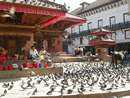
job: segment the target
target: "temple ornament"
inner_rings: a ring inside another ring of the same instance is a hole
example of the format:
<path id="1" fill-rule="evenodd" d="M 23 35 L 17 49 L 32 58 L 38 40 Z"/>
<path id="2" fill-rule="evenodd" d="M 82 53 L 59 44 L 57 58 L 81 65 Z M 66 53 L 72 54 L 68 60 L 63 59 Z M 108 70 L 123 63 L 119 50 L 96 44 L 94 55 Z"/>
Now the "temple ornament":
<path id="1" fill-rule="evenodd" d="M 64 5 L 59 4 L 46 0 L 1 0 L 1 1 L 14 3 L 18 3 L 22 4 L 20 3 L 34 6 L 45 7 L 55 9 L 64 11 L 68 11 L 67 10 Z"/>

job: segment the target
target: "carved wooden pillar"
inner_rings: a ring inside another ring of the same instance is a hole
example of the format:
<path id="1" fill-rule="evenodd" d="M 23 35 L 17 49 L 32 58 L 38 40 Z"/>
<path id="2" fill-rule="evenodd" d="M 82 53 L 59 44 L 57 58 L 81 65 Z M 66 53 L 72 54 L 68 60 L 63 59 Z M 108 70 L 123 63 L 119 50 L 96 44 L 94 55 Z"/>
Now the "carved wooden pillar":
<path id="1" fill-rule="evenodd" d="M 24 52 L 24 60 L 26 61 L 29 55 L 30 48 L 31 48 L 34 43 L 34 36 L 33 32 L 30 36 L 30 40 L 26 41 L 24 48 L 23 46 Z"/>
<path id="2" fill-rule="evenodd" d="M 62 35 L 60 35 L 56 38 L 55 43 L 55 51 L 58 52 L 63 52 L 63 46 L 62 39 Z"/>
<path id="3" fill-rule="evenodd" d="M 45 50 L 48 50 L 48 41 L 46 40 L 43 41 L 43 46 Z"/>

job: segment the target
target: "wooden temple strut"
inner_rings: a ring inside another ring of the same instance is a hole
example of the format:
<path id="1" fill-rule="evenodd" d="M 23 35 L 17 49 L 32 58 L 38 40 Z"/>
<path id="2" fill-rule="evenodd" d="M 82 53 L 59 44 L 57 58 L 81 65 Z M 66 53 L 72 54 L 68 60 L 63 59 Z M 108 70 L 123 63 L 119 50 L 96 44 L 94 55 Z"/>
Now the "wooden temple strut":
<path id="1" fill-rule="evenodd" d="M 56 16 L 52 18 L 43 23 L 41 23 L 41 28 L 44 28 L 54 24 L 57 23 L 57 22 L 65 19 L 65 16 Z"/>
<path id="2" fill-rule="evenodd" d="M 5 28 L 10 28 L 8 27 L 13 28 L 25 29 L 29 29 L 34 30 L 37 28 L 34 26 L 27 26 L 21 25 L 7 24 L 1 24 L 0 22 L 0 27 Z M 58 33 L 64 32 L 56 29 L 52 30 L 44 29 L 39 30 L 42 32 L 60 32 Z"/>

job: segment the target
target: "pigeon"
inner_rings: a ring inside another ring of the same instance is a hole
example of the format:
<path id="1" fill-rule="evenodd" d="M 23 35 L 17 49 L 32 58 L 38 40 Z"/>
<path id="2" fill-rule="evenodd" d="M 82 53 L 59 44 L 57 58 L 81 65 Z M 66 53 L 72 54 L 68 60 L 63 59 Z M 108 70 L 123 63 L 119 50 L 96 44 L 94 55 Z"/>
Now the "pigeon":
<path id="1" fill-rule="evenodd" d="M 57 81 L 53 78 L 53 82 L 57 85 L 59 85 Z"/>
<path id="2" fill-rule="evenodd" d="M 37 83 L 40 84 L 43 79 L 42 78 L 38 78 Z"/>
<path id="3" fill-rule="evenodd" d="M 104 83 L 100 83 L 99 81 L 101 91 L 102 90 L 106 90 L 104 89 L 108 86 Z"/>
<path id="4" fill-rule="evenodd" d="M 78 88 L 78 92 L 79 94 L 83 94 L 83 92 L 79 89 L 81 88 Z"/>
<path id="5" fill-rule="evenodd" d="M 35 88 L 32 94 L 33 95 L 35 95 L 37 92 L 37 88 Z"/>
<path id="6" fill-rule="evenodd" d="M 7 94 L 7 90 L 5 88 L 4 92 L 0 97 L 5 96 Z"/>
<path id="7" fill-rule="evenodd" d="M 60 93 L 61 91 L 61 95 L 63 95 L 63 90 L 64 92 L 65 88 L 63 84 L 61 87 Z"/>
<path id="8" fill-rule="evenodd" d="M 2 86 L 2 87 L 7 88 L 9 85 L 9 83 L 6 84 L 5 82 Z"/>
<path id="9" fill-rule="evenodd" d="M 67 92 L 67 94 L 72 94 L 73 90 L 71 89 L 70 88 Z"/>
<path id="10" fill-rule="evenodd" d="M 45 79 L 42 80 L 45 82 L 45 86 L 49 86 L 49 85 Z"/>
<path id="11" fill-rule="evenodd" d="M 80 89 L 83 93 L 85 90 L 84 85 L 82 83 Z"/>
<path id="12" fill-rule="evenodd" d="M 13 87 L 13 85 L 11 84 L 8 89 L 9 90 L 11 90 Z"/>
<path id="13" fill-rule="evenodd" d="M 14 84 L 12 80 L 11 85 L 13 85 Z"/>
<path id="14" fill-rule="evenodd" d="M 114 88 L 111 87 L 109 88 L 105 89 L 107 90 L 112 90 Z"/>
<path id="15" fill-rule="evenodd" d="M 74 84 L 73 87 L 74 90 L 76 88 L 76 84 Z"/>
<path id="16" fill-rule="evenodd" d="M 21 87 L 24 91 L 27 87 L 24 87 L 24 85 L 21 85 Z"/>
<path id="17" fill-rule="evenodd" d="M 51 88 L 51 90 L 47 92 L 47 95 L 52 95 L 52 93 L 54 90 L 54 88 Z"/>
<path id="18" fill-rule="evenodd" d="M 28 88 L 26 87 L 24 87 L 24 81 L 22 79 L 22 84 L 19 86 L 24 90 Z"/>
<path id="19" fill-rule="evenodd" d="M 35 88 L 33 87 L 35 87 L 33 82 L 32 85 L 30 82 L 27 87 Z"/>

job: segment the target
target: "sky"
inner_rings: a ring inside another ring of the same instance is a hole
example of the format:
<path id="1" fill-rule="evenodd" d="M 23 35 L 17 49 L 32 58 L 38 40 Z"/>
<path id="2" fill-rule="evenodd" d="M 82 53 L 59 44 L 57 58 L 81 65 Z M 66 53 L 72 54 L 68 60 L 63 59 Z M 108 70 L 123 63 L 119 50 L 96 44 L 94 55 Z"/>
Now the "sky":
<path id="1" fill-rule="evenodd" d="M 96 0 L 55 0 L 56 2 L 62 4 L 66 3 L 67 6 L 70 6 L 70 11 L 71 11 L 75 9 L 81 5 L 78 5 L 82 2 L 85 2 L 83 1 L 90 3 L 94 2 Z"/>

